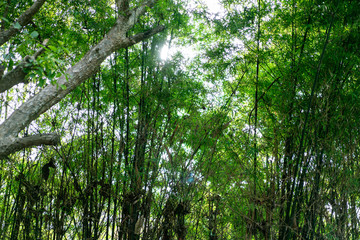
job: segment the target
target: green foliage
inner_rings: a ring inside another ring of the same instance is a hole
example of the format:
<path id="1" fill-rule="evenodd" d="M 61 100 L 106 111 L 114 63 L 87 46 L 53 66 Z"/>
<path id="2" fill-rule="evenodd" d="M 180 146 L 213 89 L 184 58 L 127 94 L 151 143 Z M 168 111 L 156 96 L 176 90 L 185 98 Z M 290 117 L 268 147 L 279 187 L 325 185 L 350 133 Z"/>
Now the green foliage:
<path id="1" fill-rule="evenodd" d="M 63 138 L 60 146 L 25 150 L 11 156 L 9 160 L 1 162 L 0 181 L 0 239 L 186 239 L 217 239 L 358 239 L 359 177 L 359 83 L 359 1 L 221 1 L 222 8 L 218 16 L 207 13 L 205 6 L 196 2 L 170 1 L 161 0 L 145 14 L 128 34 L 147 31 L 158 25 L 166 25 L 165 31 L 131 48 L 119 50 L 105 60 L 99 72 L 88 80 L 27 128 L 22 135 L 56 132 Z M 34 61 L 28 61 L 28 76 L 35 83 L 7 92 L 1 99 L 1 114 L 5 116 L 14 108 L 48 84 L 57 85 L 57 79 L 95 44 L 101 40 L 114 23 L 118 14 L 113 1 L 55 1 L 46 3 L 30 24 L 23 28 L 15 20 L 29 6 L 31 1 L 8 1 L 8 15 L 0 20 L 5 28 L 12 25 L 22 32 L 1 49 L 3 63 L 11 72 L 23 57 L 34 55 L 46 38 L 50 39 L 44 53 Z M 169 59 L 160 60 L 160 52 L 165 45 L 170 46 Z M 143 1 L 129 1 L 132 10 Z M 6 6 L 0 3 L 0 10 L 5 10 Z M 145 223 L 140 232 L 141 218 Z"/>

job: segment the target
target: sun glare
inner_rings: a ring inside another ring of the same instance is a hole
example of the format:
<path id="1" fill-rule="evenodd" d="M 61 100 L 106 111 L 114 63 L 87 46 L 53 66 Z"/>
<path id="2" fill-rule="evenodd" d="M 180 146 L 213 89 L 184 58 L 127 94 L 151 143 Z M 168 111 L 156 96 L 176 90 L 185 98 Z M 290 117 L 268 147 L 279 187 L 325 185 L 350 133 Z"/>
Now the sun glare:
<path id="1" fill-rule="evenodd" d="M 165 44 L 162 48 L 160 53 L 160 57 L 162 61 L 166 61 L 168 59 L 169 49 L 168 44 Z"/>
<path id="2" fill-rule="evenodd" d="M 162 48 L 160 54 L 160 58 L 163 62 L 164 61 L 168 60 L 169 56 L 177 52 L 181 52 L 184 57 L 188 59 L 193 59 L 196 55 L 195 49 L 189 46 L 185 48 L 174 47 L 170 47 L 170 49 L 168 44 L 165 44 Z M 210 14 L 217 15 L 223 12 L 224 12 L 224 10 L 221 5 L 220 6 L 219 0 L 205 0 L 201 2 L 206 5 L 207 9 Z M 194 4 L 195 4 L 193 0 L 192 2 Z"/>

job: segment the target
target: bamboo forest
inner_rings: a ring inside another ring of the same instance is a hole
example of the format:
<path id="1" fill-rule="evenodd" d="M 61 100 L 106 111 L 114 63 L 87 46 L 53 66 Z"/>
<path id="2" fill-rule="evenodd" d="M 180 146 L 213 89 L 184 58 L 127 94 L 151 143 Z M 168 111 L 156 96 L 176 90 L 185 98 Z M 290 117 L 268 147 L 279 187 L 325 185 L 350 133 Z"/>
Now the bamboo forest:
<path id="1" fill-rule="evenodd" d="M 351 240 L 360 238 L 360 0 L 0 0 L 0 240 L 7 240 L 210 240 Z"/>

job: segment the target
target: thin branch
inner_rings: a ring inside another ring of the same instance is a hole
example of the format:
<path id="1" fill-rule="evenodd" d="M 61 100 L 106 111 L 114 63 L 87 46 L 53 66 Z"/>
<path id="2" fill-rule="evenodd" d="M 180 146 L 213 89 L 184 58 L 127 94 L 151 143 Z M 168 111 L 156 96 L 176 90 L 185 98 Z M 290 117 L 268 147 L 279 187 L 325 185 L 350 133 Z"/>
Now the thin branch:
<path id="1" fill-rule="evenodd" d="M 45 48 L 44 48 L 47 44 L 48 43 L 48 39 L 47 39 L 43 42 L 44 47 L 40 49 L 32 56 L 26 56 L 23 61 L 19 64 L 18 64 L 16 68 L 6 74 L 2 77 L 1 70 L 0 68 L 0 93 L 1 93 L 7 90 L 20 83 L 28 83 L 28 81 L 25 76 L 29 73 L 25 70 L 30 70 L 34 63 L 36 58 L 42 54 L 45 50 Z"/>
<path id="2" fill-rule="evenodd" d="M 145 32 L 137 34 L 128 38 L 129 39 L 131 43 L 135 44 L 152 36 L 164 30 L 165 28 L 165 26 L 158 26 L 154 28 Z"/>
<path id="3" fill-rule="evenodd" d="M 34 15 L 38 12 L 45 2 L 47 0 L 38 0 L 18 18 L 16 22 L 20 24 L 21 28 L 27 25 L 32 19 Z M 0 31 L 0 46 L 1 46 L 13 37 L 19 32 L 20 32 L 20 29 L 14 27 L 14 25 L 11 25 L 9 29 L 2 31 Z"/>
<path id="4" fill-rule="evenodd" d="M 270 89 L 274 84 L 274 83 L 279 82 L 277 81 L 281 78 L 279 77 L 275 79 L 267 88 L 262 94 L 258 99 L 257 97 L 256 101 L 259 103 L 262 100 L 264 100 L 264 97 L 265 95 Z M 251 117 L 254 110 L 255 110 L 255 106 L 250 112 L 249 117 L 249 121 Z"/>
<path id="5" fill-rule="evenodd" d="M 323 47 L 317 67 L 317 69 L 315 77 L 311 91 L 310 97 L 305 115 L 305 118 L 301 134 L 298 151 L 297 153 L 294 172 L 294 180 L 291 186 L 291 193 L 295 192 L 294 196 L 295 200 L 292 206 L 290 213 L 290 203 L 287 211 L 288 219 L 292 219 L 296 213 L 297 205 L 299 204 L 296 200 L 298 200 L 301 193 L 303 189 L 304 178 L 307 170 L 306 166 L 303 170 L 303 163 L 304 153 L 302 153 L 303 149 L 303 142 L 305 138 L 305 135 L 307 131 L 307 125 L 309 116 L 313 106 L 312 105 L 314 99 L 315 91 L 318 82 L 320 77 L 320 73 L 324 56 L 328 45 L 334 20 L 332 17 L 329 28 L 327 29 L 325 41 Z M 298 183 L 297 188 L 294 184 Z"/>

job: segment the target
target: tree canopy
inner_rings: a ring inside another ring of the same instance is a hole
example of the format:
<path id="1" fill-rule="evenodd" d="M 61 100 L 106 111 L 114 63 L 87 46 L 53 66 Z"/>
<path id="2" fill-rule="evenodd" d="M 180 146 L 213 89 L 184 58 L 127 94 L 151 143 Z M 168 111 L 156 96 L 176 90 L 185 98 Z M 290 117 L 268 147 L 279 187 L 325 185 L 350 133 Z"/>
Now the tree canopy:
<path id="1" fill-rule="evenodd" d="M 359 239 L 360 183 L 359 147 L 360 135 L 360 70 L 360 2 L 351 0 L 340 1 L 266 0 L 249 1 L 241 0 L 204 1 L 192 0 L 97 0 L 48 1 L 44 0 L 3 0 L 0 6 L 0 239 L 117 239 L 121 240 L 160 239 L 213 239 Z"/>

